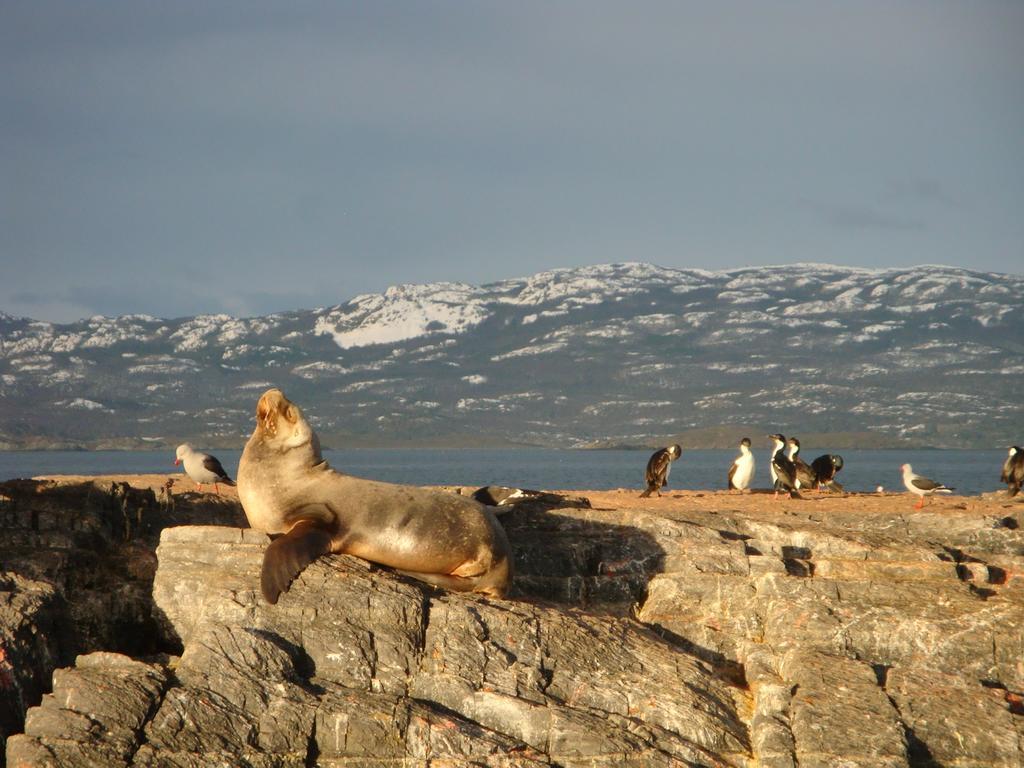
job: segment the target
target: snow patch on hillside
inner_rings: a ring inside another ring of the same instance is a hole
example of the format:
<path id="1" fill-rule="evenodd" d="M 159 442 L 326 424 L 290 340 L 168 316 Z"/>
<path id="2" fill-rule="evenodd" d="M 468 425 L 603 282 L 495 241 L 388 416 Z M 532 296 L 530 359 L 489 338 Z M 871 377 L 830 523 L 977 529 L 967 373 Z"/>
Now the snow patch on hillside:
<path id="1" fill-rule="evenodd" d="M 566 348 L 569 343 L 562 341 L 540 344 L 521 348 L 502 354 L 497 355 L 490 358 L 493 363 L 512 358 L 556 352 Z"/>
<path id="2" fill-rule="evenodd" d="M 201 366 L 194 360 L 187 358 L 176 358 L 169 355 L 156 355 L 142 358 L 140 363 L 127 369 L 129 374 L 164 374 L 187 373 L 200 370 Z"/>
<path id="3" fill-rule="evenodd" d="M 330 335 L 338 346 L 345 349 L 382 344 L 391 344 L 437 333 L 462 334 L 478 325 L 492 315 L 483 298 L 483 289 L 460 283 L 427 284 L 390 287 L 384 294 L 364 295 L 317 318 L 313 331 L 319 335 Z"/>
<path id="4" fill-rule="evenodd" d="M 175 350 L 179 352 L 196 350 L 208 345 L 212 334 L 218 333 L 226 325 L 232 325 L 237 328 L 235 324 L 239 322 L 224 314 L 216 315 L 201 315 L 184 322 L 179 329 L 170 336 L 171 340 L 176 342 Z"/>
<path id="5" fill-rule="evenodd" d="M 54 403 L 56 406 L 66 408 L 93 411 L 101 411 L 113 414 L 114 410 L 95 401 L 79 397 L 71 399 L 58 401 Z"/>
<path id="6" fill-rule="evenodd" d="M 337 363 L 332 363 L 320 361 L 293 367 L 291 372 L 295 375 L 308 380 L 313 380 L 324 374 L 343 375 L 350 373 L 350 369 Z"/>

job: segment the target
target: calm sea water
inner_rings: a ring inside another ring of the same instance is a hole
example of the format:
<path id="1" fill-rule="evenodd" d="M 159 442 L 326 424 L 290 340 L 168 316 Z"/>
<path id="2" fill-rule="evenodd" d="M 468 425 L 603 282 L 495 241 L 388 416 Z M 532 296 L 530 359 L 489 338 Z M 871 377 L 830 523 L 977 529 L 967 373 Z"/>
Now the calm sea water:
<path id="1" fill-rule="evenodd" d="M 359 477 L 416 485 L 453 485 L 480 486 L 492 484 L 539 489 L 606 489 L 643 486 L 643 473 L 650 451 L 605 450 L 600 451 L 530 449 L 370 449 L 324 451 L 325 456 L 334 468 Z M 911 462 L 915 472 L 957 488 L 958 493 L 969 495 L 1005 488 L 998 480 L 1006 451 L 924 450 L 840 450 L 845 466 L 836 478 L 850 491 L 873 491 L 881 484 L 886 490 L 903 491 L 899 466 Z M 0 452 L 0 479 L 59 474 L 112 474 L 169 473 L 181 470 L 173 466 L 174 452 L 66 451 Z M 726 488 L 727 471 L 737 452 L 730 450 L 687 450 L 671 469 L 669 488 L 709 490 Z M 757 461 L 754 487 L 769 487 L 768 447 L 754 453 Z M 236 475 L 241 451 L 214 451 L 232 478 Z M 805 460 L 811 461 L 819 452 L 804 449 Z"/>

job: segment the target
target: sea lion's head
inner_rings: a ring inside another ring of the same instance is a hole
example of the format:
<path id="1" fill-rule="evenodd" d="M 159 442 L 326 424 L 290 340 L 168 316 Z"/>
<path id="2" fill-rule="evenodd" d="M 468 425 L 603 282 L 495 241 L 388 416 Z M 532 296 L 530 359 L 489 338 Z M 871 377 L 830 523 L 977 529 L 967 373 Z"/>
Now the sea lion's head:
<path id="1" fill-rule="evenodd" d="M 316 461 L 320 460 L 320 450 L 318 438 L 312 428 L 304 417 L 300 408 L 289 400 L 280 389 L 274 388 L 265 392 L 258 401 L 256 412 L 256 428 L 253 437 L 259 437 L 265 446 L 273 450 L 288 451 L 308 445 Z"/>

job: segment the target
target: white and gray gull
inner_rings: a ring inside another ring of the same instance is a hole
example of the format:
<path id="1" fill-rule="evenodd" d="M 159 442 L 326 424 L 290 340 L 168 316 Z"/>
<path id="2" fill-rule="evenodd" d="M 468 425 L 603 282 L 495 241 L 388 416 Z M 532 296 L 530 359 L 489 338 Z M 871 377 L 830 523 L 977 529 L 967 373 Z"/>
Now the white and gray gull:
<path id="1" fill-rule="evenodd" d="M 919 501 L 914 508 L 919 509 L 923 508 L 926 496 L 930 496 L 936 493 L 950 493 L 955 489 L 914 473 L 910 464 L 903 464 L 901 468 L 903 482 L 908 491 L 920 497 Z"/>
<path id="2" fill-rule="evenodd" d="M 219 493 L 218 483 L 224 484 L 228 486 L 235 486 L 235 482 L 229 477 L 218 459 L 211 455 L 197 451 L 188 443 L 177 446 L 176 453 L 175 466 L 183 463 L 185 472 L 197 485 L 197 489 L 201 492 L 203 484 L 213 484 L 216 493 Z"/>

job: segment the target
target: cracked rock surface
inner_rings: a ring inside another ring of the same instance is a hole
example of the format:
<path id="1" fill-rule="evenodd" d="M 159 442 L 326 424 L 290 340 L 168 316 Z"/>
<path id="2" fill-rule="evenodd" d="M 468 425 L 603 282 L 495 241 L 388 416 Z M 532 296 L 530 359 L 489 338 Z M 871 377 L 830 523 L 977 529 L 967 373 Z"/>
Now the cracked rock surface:
<path id="1" fill-rule="evenodd" d="M 516 556 L 515 593 L 505 602 L 439 591 L 348 556 L 324 557 L 306 570 L 274 607 L 259 598 L 258 573 L 268 538 L 247 529 L 203 525 L 165 528 L 160 538 L 150 612 L 155 654 L 86 653 L 53 674 L 53 692 L 26 713 L 24 732 L 7 739 L 7 765 L 280 766 L 506 765 L 616 766 L 1022 766 L 1024 751 L 1024 505 L 1000 497 L 950 499 L 916 512 L 904 496 L 825 496 L 775 502 L 765 494 L 679 493 L 641 502 L 633 491 L 588 493 L 593 508 L 516 507 L 501 516 Z M 60 602 L 38 584 L 11 581 L 11 596 L 24 594 L 22 624 L 55 622 Z"/>

